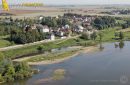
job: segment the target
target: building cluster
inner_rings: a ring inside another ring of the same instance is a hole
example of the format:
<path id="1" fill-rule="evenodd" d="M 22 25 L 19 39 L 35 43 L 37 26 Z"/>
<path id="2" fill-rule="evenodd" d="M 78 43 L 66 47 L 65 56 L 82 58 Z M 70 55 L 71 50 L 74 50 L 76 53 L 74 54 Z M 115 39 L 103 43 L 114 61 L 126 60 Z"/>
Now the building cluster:
<path id="1" fill-rule="evenodd" d="M 49 38 L 51 40 L 55 40 L 56 37 L 60 37 L 61 39 L 69 37 L 73 34 L 71 33 L 75 33 L 79 34 L 85 32 L 89 34 L 91 34 L 95 31 L 97 30 L 95 29 L 94 28 L 91 24 L 92 22 L 95 18 L 96 17 L 88 16 L 84 17 L 86 16 L 73 16 L 70 18 L 71 17 L 66 17 L 69 21 L 71 24 L 72 25 L 67 24 L 63 26 L 55 28 L 47 26 L 48 25 L 43 25 L 39 23 L 37 23 L 29 25 L 30 24 L 24 23 L 23 31 L 24 30 L 26 32 L 33 30 L 37 30 L 41 33 L 47 33 L 50 35 L 46 38 Z M 10 22 L 11 24 L 11 20 L 8 18 L 3 21 L 9 24 Z M 43 16 L 39 16 L 38 19 L 40 21 L 45 17 Z M 22 27 L 20 24 L 20 22 L 17 22 L 17 25 Z M 60 17 L 54 17 L 57 19 Z"/>

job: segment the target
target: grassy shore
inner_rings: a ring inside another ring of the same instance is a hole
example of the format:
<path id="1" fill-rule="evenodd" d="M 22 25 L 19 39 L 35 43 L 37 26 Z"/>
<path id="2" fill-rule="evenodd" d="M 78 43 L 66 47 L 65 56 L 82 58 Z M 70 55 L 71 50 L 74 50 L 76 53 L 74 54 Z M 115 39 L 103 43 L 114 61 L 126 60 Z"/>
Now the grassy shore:
<path id="1" fill-rule="evenodd" d="M 95 41 L 89 40 L 83 40 L 79 38 L 75 39 L 71 39 L 56 41 L 52 42 L 44 43 L 37 45 L 30 46 L 21 48 L 15 49 L 4 51 L 1 52 L 7 57 L 11 58 L 15 58 L 15 57 L 24 55 L 38 52 L 37 48 L 40 46 L 42 46 L 43 50 L 46 51 L 57 48 L 65 47 L 72 46 L 76 46 L 83 45 L 85 44 L 83 43 L 87 43 L 85 45 L 87 46 L 89 46 L 95 44 Z"/>
<path id="2" fill-rule="evenodd" d="M 87 47 L 80 47 L 75 49 L 71 51 L 69 51 L 65 52 L 67 51 L 60 53 L 55 54 L 57 53 L 51 53 L 48 55 L 43 56 L 41 55 L 33 57 L 31 57 L 27 59 L 25 59 L 26 63 L 27 61 L 29 65 L 39 65 L 48 64 L 52 64 L 62 62 L 71 58 L 81 53 L 86 53 L 91 52 L 95 50 L 97 50 L 99 49 L 95 46 L 91 46 Z"/>
<path id="3" fill-rule="evenodd" d="M 54 61 L 52 60 L 64 58 L 67 56 L 71 56 L 71 55 L 76 53 L 78 50 L 72 50 L 74 51 L 70 51 L 61 53 L 55 53 L 49 54 L 45 56 L 37 56 L 26 61 L 31 62 L 36 62 L 48 60 Z"/>

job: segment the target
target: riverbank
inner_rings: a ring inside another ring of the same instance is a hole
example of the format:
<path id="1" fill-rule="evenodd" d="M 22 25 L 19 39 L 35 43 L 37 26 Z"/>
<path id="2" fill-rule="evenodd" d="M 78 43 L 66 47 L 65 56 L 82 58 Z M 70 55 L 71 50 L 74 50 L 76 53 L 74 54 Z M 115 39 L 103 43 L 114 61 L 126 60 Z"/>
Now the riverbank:
<path id="1" fill-rule="evenodd" d="M 70 48 L 74 48 L 74 49 L 70 51 L 57 54 L 53 54 L 53 53 L 49 55 L 42 55 L 44 54 L 40 55 L 34 56 L 29 57 L 31 56 L 28 57 L 15 59 L 12 61 L 17 62 L 21 62 L 25 61 L 28 62 L 29 65 L 35 65 L 50 64 L 59 63 L 69 59 L 77 55 L 78 55 L 78 54 L 83 52 L 84 53 L 91 52 L 96 49 L 98 48 L 94 46 L 86 47 L 78 46 L 74 46 Z"/>
<path id="2" fill-rule="evenodd" d="M 52 64 L 59 63 L 74 57 L 81 53 L 86 53 L 91 52 L 98 49 L 97 46 L 81 47 L 83 46 L 77 46 L 73 48 L 77 48 L 71 51 L 65 52 L 58 54 L 50 54 L 46 56 L 42 56 L 42 55 L 30 57 L 16 59 L 12 61 L 18 62 L 20 62 L 24 61 L 28 62 L 29 65 L 43 65 Z"/>
<path id="3" fill-rule="evenodd" d="M 57 48 L 65 47 L 81 47 L 82 45 L 82 49 L 88 47 L 86 46 L 94 46 L 98 44 L 99 44 L 99 35 L 95 41 L 91 40 L 85 40 L 78 38 L 80 37 L 73 39 L 61 40 L 59 44 L 59 41 L 57 41 L 41 44 L 43 45 L 38 45 L 32 46 L 25 48 L 13 50 L 11 50 L 3 52 L 5 55 L 14 57 L 15 58 L 17 56 L 19 56 L 23 54 L 33 53 L 37 52 L 37 48 L 38 46 L 42 46 L 44 50 L 45 51 Z M 28 56 L 24 58 L 15 59 L 14 61 L 18 62 L 25 61 L 29 62 L 30 65 L 34 65 L 49 64 L 58 63 L 68 59 L 74 56 L 78 55 L 79 51 L 77 54 L 77 52 L 73 53 L 69 52 L 71 53 L 66 53 L 68 57 L 64 56 L 60 57 L 58 56 L 64 55 L 64 53 L 59 55 L 60 54 L 56 55 L 40 55 Z M 117 40 L 114 40 L 114 34 L 116 30 L 117 29 L 108 29 L 106 30 L 102 30 L 103 34 L 104 34 L 103 37 L 102 42 L 113 42 Z M 31 57 L 32 59 L 31 61 L 27 61 L 30 60 Z M 90 49 L 92 47 L 88 48 Z M 79 49 L 81 48 L 77 48 Z M 125 34 L 126 36 L 126 33 Z"/>
<path id="4" fill-rule="evenodd" d="M 51 60 L 47 60 L 38 62 L 28 62 L 29 65 L 41 65 L 54 64 L 59 63 L 72 58 L 76 56 L 81 53 L 86 53 L 91 52 L 98 49 L 96 46 L 90 46 L 88 47 L 79 47 L 78 50 L 77 50 L 68 56 L 67 56 L 63 58 L 55 59 Z"/>

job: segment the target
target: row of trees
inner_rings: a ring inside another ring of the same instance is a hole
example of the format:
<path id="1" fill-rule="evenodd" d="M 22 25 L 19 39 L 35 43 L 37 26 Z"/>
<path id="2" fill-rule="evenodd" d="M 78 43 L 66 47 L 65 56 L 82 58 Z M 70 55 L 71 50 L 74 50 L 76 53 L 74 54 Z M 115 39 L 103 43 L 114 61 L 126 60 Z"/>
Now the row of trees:
<path id="1" fill-rule="evenodd" d="M 84 33 L 82 34 L 81 38 L 86 40 L 90 40 L 90 39 L 92 40 L 96 40 L 97 37 L 99 37 L 99 40 L 102 41 L 104 35 L 103 32 L 98 32 L 100 33 L 94 32 L 92 34 Z M 121 40 L 125 39 L 124 38 L 124 33 L 122 32 L 115 32 L 115 36 L 114 34 L 116 40 L 117 38 Z"/>
<path id="2" fill-rule="evenodd" d="M 43 19 L 39 22 L 43 25 L 47 25 L 47 26 L 55 28 L 55 27 L 59 27 L 64 26 L 68 24 L 69 26 L 71 24 L 67 18 L 62 18 L 64 17 L 60 18 L 57 18 L 59 19 L 52 17 L 43 17 Z"/>
<path id="3" fill-rule="evenodd" d="M 12 31 L 11 33 L 10 40 L 15 42 L 16 43 L 21 44 L 30 43 L 43 40 L 47 38 L 49 38 L 47 37 L 51 34 L 47 33 L 42 33 L 37 31 L 39 30 L 31 30 L 33 31 L 26 32 L 22 32 Z"/>

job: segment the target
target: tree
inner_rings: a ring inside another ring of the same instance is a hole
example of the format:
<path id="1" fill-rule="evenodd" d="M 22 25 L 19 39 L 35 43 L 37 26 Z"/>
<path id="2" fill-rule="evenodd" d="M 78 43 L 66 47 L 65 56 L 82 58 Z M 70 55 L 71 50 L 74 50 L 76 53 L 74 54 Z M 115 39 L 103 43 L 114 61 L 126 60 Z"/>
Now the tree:
<path id="1" fill-rule="evenodd" d="M 114 37 L 115 35 L 115 39 L 119 36 L 118 32 L 115 32 Z"/>
<path id="2" fill-rule="evenodd" d="M 120 41 L 119 43 L 119 47 L 121 50 L 124 46 L 125 45 L 123 41 Z"/>
<path id="3" fill-rule="evenodd" d="M 101 33 L 100 31 L 99 34 L 98 33 L 100 40 L 101 41 L 102 41 L 103 35 L 102 31 Z"/>
<path id="4" fill-rule="evenodd" d="M 119 37 L 121 40 L 124 39 L 124 36 L 123 32 L 120 32 L 119 35 Z"/>
<path id="5" fill-rule="evenodd" d="M 122 29 L 124 29 L 128 28 L 128 25 L 127 24 L 123 24 L 122 27 Z"/>
<path id="6" fill-rule="evenodd" d="M 2 74 L 7 82 L 12 81 L 14 81 L 15 70 L 13 65 L 12 64 L 9 64 L 5 65 L 4 69 L 5 68 L 3 73 Z"/>
<path id="7" fill-rule="evenodd" d="M 100 30 L 110 27 L 112 27 L 116 25 L 116 21 L 114 17 L 104 16 L 100 16 L 102 17 L 98 17 L 92 22 L 93 26 L 94 26 Z"/>
<path id="8" fill-rule="evenodd" d="M 97 33 L 94 31 L 91 35 L 91 39 L 94 40 L 97 38 Z"/>
<path id="9" fill-rule="evenodd" d="M 87 33 L 82 33 L 81 38 L 87 40 L 91 39 L 90 38 L 90 35 Z"/>
<path id="10" fill-rule="evenodd" d="M 19 37 L 17 38 L 17 42 L 23 44 L 27 43 L 26 35 L 23 33 L 19 33 Z"/>

